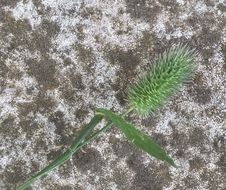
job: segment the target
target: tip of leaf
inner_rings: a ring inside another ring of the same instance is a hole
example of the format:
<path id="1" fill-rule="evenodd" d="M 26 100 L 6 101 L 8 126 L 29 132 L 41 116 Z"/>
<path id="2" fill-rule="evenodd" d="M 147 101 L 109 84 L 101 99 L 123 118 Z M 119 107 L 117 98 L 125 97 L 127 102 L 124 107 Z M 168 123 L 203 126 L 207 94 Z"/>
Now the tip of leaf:
<path id="1" fill-rule="evenodd" d="M 177 169 L 179 168 L 171 158 L 171 163 L 170 161 L 171 166 L 172 166 Z"/>

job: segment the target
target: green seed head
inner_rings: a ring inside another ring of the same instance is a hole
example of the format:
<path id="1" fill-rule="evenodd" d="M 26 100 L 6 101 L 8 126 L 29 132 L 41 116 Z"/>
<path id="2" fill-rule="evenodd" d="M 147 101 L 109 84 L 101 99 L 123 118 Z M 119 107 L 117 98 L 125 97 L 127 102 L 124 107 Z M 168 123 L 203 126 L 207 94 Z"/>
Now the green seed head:
<path id="1" fill-rule="evenodd" d="M 178 45 L 177 47 L 172 47 L 169 51 L 165 51 L 162 55 L 160 55 L 158 59 L 149 72 L 147 72 L 145 76 L 141 77 L 140 80 L 130 87 L 128 92 L 128 96 L 130 107 L 137 111 L 141 116 L 147 116 L 152 113 L 156 110 L 161 106 L 171 97 L 192 77 L 195 70 L 195 66 L 194 62 L 195 58 L 195 51 L 187 46 Z"/>

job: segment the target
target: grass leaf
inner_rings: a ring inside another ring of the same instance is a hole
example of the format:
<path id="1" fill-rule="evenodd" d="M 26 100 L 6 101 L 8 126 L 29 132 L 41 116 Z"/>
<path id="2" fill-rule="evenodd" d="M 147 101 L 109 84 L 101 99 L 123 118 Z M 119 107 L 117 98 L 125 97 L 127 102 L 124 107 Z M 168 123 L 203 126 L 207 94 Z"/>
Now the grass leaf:
<path id="1" fill-rule="evenodd" d="M 135 145 L 142 150 L 146 152 L 150 155 L 156 158 L 167 162 L 171 165 L 175 167 L 176 167 L 175 163 L 160 146 L 152 140 L 149 136 L 145 134 L 141 131 L 137 129 L 131 124 L 124 120 L 121 116 L 117 115 L 110 111 L 105 109 L 97 109 L 97 113 L 100 114 L 104 115 L 107 119 L 111 120 L 118 128 L 120 128 L 129 141 L 130 142 Z"/>
<path id="2" fill-rule="evenodd" d="M 16 188 L 16 190 L 24 190 L 26 189 L 33 183 L 37 180 L 47 175 L 52 171 L 69 159 L 78 149 L 78 147 L 90 134 L 95 126 L 102 120 L 103 116 L 101 115 L 95 115 L 92 119 L 89 124 L 86 125 L 84 129 L 80 132 L 79 136 L 77 137 L 76 138 L 71 146 L 67 150 L 67 151 L 62 154 L 58 157 L 51 163 L 46 167 L 28 180 L 23 183 L 23 184 Z"/>

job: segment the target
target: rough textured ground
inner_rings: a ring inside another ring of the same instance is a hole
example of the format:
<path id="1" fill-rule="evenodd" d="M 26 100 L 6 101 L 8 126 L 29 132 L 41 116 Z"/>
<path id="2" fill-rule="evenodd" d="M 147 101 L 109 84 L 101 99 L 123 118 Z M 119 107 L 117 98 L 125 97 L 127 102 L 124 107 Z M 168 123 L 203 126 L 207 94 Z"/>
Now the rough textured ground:
<path id="1" fill-rule="evenodd" d="M 128 144 L 119 131 L 114 128 L 108 133 L 91 144 L 52 174 L 35 184 L 32 189 L 49 190 L 148 190 L 226 190 L 226 184 L 226 2 L 222 0 L 147 0 L 117 0 L 94 0 L 0 0 L 0 7 L 0 190 L 13 189 L 32 174 L 45 166 L 68 147 L 82 125 L 90 120 L 96 107 L 104 107 L 121 112 L 126 105 L 126 88 L 142 70 L 146 70 L 158 54 L 162 52 L 173 44 L 181 42 L 187 43 L 196 48 L 199 52 L 197 59 L 197 72 L 193 82 L 189 85 L 155 115 L 146 119 L 139 118 L 134 114 L 130 116 L 131 121 L 155 138 L 174 158 L 180 169 L 175 169 L 163 163 L 149 157 Z"/>

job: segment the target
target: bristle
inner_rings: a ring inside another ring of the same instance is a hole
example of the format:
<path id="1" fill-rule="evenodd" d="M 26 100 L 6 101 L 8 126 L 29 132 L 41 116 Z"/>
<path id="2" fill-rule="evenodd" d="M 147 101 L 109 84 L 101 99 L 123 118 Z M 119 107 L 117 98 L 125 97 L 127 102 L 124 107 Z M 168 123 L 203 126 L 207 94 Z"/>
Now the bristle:
<path id="1" fill-rule="evenodd" d="M 141 79 L 129 88 L 128 93 L 129 97 L 128 98 L 130 106 L 135 110 L 142 116 L 147 116 L 155 111 L 160 107 L 171 97 L 184 85 L 191 79 L 195 71 L 195 67 L 194 62 L 196 52 L 192 49 L 185 45 L 180 45 L 173 47 L 163 53 L 152 67 L 150 71 L 145 74 Z"/>

